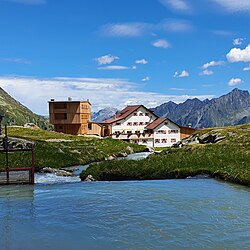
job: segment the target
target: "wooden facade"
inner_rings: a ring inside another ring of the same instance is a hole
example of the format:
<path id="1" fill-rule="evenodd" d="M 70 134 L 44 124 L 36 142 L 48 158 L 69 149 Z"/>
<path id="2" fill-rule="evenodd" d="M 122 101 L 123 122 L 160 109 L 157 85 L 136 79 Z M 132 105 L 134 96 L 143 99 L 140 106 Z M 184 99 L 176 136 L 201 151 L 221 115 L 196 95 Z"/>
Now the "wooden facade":
<path id="1" fill-rule="evenodd" d="M 53 124 L 56 132 L 61 132 L 67 134 L 71 134 L 76 135 L 80 134 L 85 135 L 97 135 L 102 136 L 103 130 L 102 126 L 96 123 L 91 122 L 91 104 L 89 100 L 85 101 L 58 101 L 50 100 L 49 105 L 50 123 Z"/>
<path id="2" fill-rule="evenodd" d="M 191 127 L 185 127 L 181 126 L 180 128 L 181 138 L 180 138 L 181 140 L 188 137 L 196 131 L 196 129 Z"/>

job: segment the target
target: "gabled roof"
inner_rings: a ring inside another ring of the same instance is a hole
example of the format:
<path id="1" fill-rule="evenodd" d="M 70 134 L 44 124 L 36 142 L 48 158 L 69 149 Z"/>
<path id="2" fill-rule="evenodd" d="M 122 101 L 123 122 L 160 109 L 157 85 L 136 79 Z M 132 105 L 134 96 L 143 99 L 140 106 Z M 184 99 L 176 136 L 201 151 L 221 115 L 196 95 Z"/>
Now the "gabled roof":
<path id="1" fill-rule="evenodd" d="M 151 123 L 149 124 L 144 128 L 151 130 L 152 128 L 152 130 L 154 129 L 163 123 L 167 121 L 169 121 L 173 123 L 177 126 L 180 127 L 178 124 L 167 118 L 159 118 L 155 120 Z"/>
<path id="2" fill-rule="evenodd" d="M 141 107 L 145 108 L 148 112 L 153 113 L 157 118 L 158 116 L 154 114 L 151 110 L 147 109 L 145 106 L 141 105 L 134 105 L 132 106 L 128 106 L 119 112 L 119 114 L 118 112 L 114 118 L 111 118 L 107 120 L 100 122 L 102 124 L 110 124 L 126 118 L 130 115 L 136 111 Z"/>

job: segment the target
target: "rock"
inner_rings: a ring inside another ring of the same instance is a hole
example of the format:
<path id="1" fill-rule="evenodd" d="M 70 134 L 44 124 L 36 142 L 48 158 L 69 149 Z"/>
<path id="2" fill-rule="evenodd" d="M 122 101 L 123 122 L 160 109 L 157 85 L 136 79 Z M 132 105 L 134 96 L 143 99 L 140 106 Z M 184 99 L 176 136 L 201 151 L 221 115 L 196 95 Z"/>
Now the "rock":
<path id="1" fill-rule="evenodd" d="M 116 153 L 116 157 L 127 157 L 128 154 L 125 152 L 121 152 L 117 154 Z"/>
<path id="2" fill-rule="evenodd" d="M 45 167 L 41 169 L 40 172 L 41 173 L 55 173 L 56 171 L 57 170 L 49 167 Z"/>
<path id="3" fill-rule="evenodd" d="M 226 138 L 224 137 L 226 136 L 218 136 L 218 134 L 214 141 L 214 143 L 216 143 Z"/>
<path id="4" fill-rule="evenodd" d="M 64 151 L 60 148 L 58 148 L 58 152 L 60 153 L 64 153 Z"/>
<path id="5" fill-rule="evenodd" d="M 71 173 L 64 170 L 56 170 L 55 174 L 58 176 L 60 176 L 69 177 L 70 175 L 70 177 L 75 176 L 75 175 Z"/>
<path id="6" fill-rule="evenodd" d="M 115 159 L 115 157 L 111 155 L 111 156 L 108 157 L 107 160 L 110 161 Z"/>
<path id="7" fill-rule="evenodd" d="M 17 138 L 13 137 L 8 137 L 8 148 L 11 149 L 29 149 L 33 148 L 34 143 L 26 140 L 24 139 Z M 3 140 L 6 139 L 2 136 L 3 137 L 0 137 L 1 138 L 0 147 L 1 148 L 3 148 Z"/>
<path id="8" fill-rule="evenodd" d="M 92 181 L 96 181 L 93 177 L 92 175 L 88 175 L 85 179 L 84 181 L 91 182 Z"/>
<path id="9" fill-rule="evenodd" d="M 216 143 L 226 138 L 224 137 L 226 136 L 222 136 L 219 134 L 213 134 L 207 133 L 203 135 L 198 138 L 198 139 L 201 144 L 212 143 Z"/>
<path id="10" fill-rule="evenodd" d="M 154 148 L 147 146 L 144 151 L 145 152 L 149 152 L 154 153 Z"/>
<path id="11" fill-rule="evenodd" d="M 80 169 L 76 167 L 70 167 L 68 168 L 63 168 L 59 169 L 62 170 L 72 173 Z"/>
<path id="12" fill-rule="evenodd" d="M 129 155 L 130 154 L 134 153 L 133 148 L 132 148 L 129 146 L 128 145 L 126 149 L 129 151 Z"/>
<path id="13" fill-rule="evenodd" d="M 25 123 L 23 127 L 25 128 L 36 129 L 40 129 L 36 124 L 32 123 L 26 123 L 26 125 Z"/>

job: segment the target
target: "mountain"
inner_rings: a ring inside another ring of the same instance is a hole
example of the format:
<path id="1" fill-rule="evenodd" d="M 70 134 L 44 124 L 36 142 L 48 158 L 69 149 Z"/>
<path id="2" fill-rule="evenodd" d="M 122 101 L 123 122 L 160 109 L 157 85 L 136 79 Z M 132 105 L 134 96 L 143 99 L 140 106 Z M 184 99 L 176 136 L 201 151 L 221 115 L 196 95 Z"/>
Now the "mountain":
<path id="1" fill-rule="evenodd" d="M 3 125 L 7 124 L 12 125 L 23 125 L 26 123 L 34 123 L 43 129 L 48 129 L 52 126 L 49 123 L 49 119 L 46 117 L 38 115 L 34 113 L 30 110 L 12 97 L 0 87 L 0 114 L 4 114 L 5 116 L 3 119 Z"/>
<path id="2" fill-rule="evenodd" d="M 179 124 L 183 126 L 187 126 L 188 124 L 192 124 L 192 126 L 197 128 L 221 126 L 232 125 L 244 124 L 250 122 L 250 95 L 248 91 L 240 90 L 236 88 L 229 93 L 220 97 L 209 100 L 207 99 L 203 101 L 196 98 L 194 99 L 189 99 L 182 103 L 178 104 L 172 102 L 168 102 L 161 105 L 150 110 L 154 111 L 159 117 L 167 117 Z"/>
<path id="3" fill-rule="evenodd" d="M 118 111 L 118 109 L 110 107 L 111 108 L 106 108 L 102 109 L 97 112 L 93 112 L 91 116 L 92 121 L 96 122 L 100 122 L 108 119 L 114 116 L 115 116 Z"/>

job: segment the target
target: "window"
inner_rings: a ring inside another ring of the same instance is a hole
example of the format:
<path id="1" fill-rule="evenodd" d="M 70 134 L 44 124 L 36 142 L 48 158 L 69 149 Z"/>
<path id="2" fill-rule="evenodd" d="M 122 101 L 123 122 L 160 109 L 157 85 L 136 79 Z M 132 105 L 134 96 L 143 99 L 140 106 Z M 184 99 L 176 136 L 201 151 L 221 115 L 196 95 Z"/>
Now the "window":
<path id="1" fill-rule="evenodd" d="M 134 122 L 133 125 L 134 126 L 138 126 L 138 122 Z"/>
<path id="2" fill-rule="evenodd" d="M 55 103 L 54 105 L 54 109 L 66 109 L 67 107 L 67 103 Z"/>
<path id="3" fill-rule="evenodd" d="M 116 125 L 121 125 L 121 123 L 119 122 L 117 122 Z"/>
<path id="4" fill-rule="evenodd" d="M 167 139 L 162 139 L 161 142 L 163 143 L 167 143 Z"/>
<path id="5" fill-rule="evenodd" d="M 176 130 L 169 130 L 168 133 L 170 134 L 174 133 L 178 133 L 180 131 Z"/>
<path id="6" fill-rule="evenodd" d="M 177 141 L 175 140 L 177 139 L 173 138 L 171 139 L 171 143 L 173 143 Z"/>
<path id="7" fill-rule="evenodd" d="M 143 116 L 143 113 L 139 113 L 139 116 Z"/>
<path id="8" fill-rule="evenodd" d="M 127 134 L 132 134 L 132 131 L 127 131 Z"/>
<path id="9" fill-rule="evenodd" d="M 145 126 L 146 125 L 150 122 L 145 122 Z"/>
<path id="10" fill-rule="evenodd" d="M 141 126 L 144 125 L 144 122 L 139 122 L 140 127 Z"/>
<path id="11" fill-rule="evenodd" d="M 88 105 L 83 104 L 81 105 L 82 109 L 88 109 Z"/>
<path id="12" fill-rule="evenodd" d="M 67 120 L 67 113 L 55 113 L 55 120 Z"/>
<path id="13" fill-rule="evenodd" d="M 145 116 L 148 116 L 149 114 L 150 113 L 145 113 Z"/>
<path id="14" fill-rule="evenodd" d="M 92 123 L 88 123 L 88 129 L 91 130 L 92 130 Z"/>
<path id="15" fill-rule="evenodd" d="M 142 142 L 143 143 L 147 143 L 149 141 L 147 139 L 143 139 Z"/>
<path id="16" fill-rule="evenodd" d="M 155 134 L 166 134 L 166 130 L 159 130 L 155 132 L 157 133 Z"/>
<path id="17" fill-rule="evenodd" d="M 160 143 L 160 139 L 155 139 L 155 143 Z"/>
<path id="18" fill-rule="evenodd" d="M 128 126 L 132 126 L 132 122 L 128 122 L 127 124 Z"/>
<path id="19" fill-rule="evenodd" d="M 134 116 L 138 116 L 138 114 L 136 113 L 134 113 Z"/>

